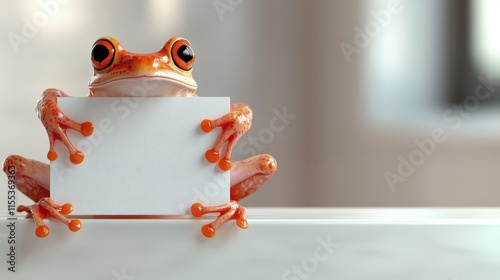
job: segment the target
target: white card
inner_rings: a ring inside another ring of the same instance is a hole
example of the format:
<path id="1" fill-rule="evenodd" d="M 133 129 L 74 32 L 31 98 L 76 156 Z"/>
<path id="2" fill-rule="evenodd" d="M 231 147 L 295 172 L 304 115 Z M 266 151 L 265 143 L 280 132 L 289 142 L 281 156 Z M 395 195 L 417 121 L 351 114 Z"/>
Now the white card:
<path id="1" fill-rule="evenodd" d="M 229 173 L 219 169 L 218 165 L 209 163 L 203 154 L 214 145 L 220 133 L 220 129 L 215 129 L 209 133 L 204 133 L 200 128 L 200 122 L 204 119 L 215 119 L 229 113 L 229 97 L 176 97 L 142 98 L 64 97 L 58 99 L 59 106 L 66 115 L 78 122 L 91 121 L 94 126 L 94 133 L 87 138 L 74 131 L 68 130 L 69 137 L 76 147 L 84 153 L 86 159 L 79 165 L 70 164 L 68 150 L 60 142 L 56 142 L 56 150 L 59 156 L 57 160 L 51 163 L 50 190 L 52 199 L 61 204 L 70 202 L 74 208 L 73 214 L 80 215 L 170 215 L 190 213 L 190 206 L 194 201 L 210 205 L 219 205 L 229 201 Z"/>

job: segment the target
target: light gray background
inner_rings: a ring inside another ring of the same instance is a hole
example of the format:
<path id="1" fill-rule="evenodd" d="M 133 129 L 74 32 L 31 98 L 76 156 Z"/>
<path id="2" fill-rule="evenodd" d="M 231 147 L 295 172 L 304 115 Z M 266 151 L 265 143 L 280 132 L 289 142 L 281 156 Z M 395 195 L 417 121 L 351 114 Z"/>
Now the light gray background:
<path id="1" fill-rule="evenodd" d="M 441 1 L 401 1 L 402 11 L 391 16 L 390 20 L 348 64 L 339 46 L 343 42 L 354 44 L 356 26 L 362 29 L 374 19 L 372 13 L 387 9 L 389 1 L 284 1 L 188 1 L 173 0 L 169 1 L 72 1 L 59 5 L 59 11 L 15 52 L 8 38 L 9 33 L 22 34 L 23 18 L 32 21 L 34 15 L 43 10 L 36 1 L 0 1 L 0 69 L 2 89 L 0 93 L 0 159 L 13 153 L 45 161 L 48 147 L 47 136 L 33 109 L 36 101 L 44 89 L 54 86 L 74 96 L 84 96 L 88 94 L 87 83 L 92 72 L 89 56 L 91 44 L 100 36 L 113 35 L 131 52 L 156 52 L 172 36 L 181 35 L 189 39 L 193 45 L 197 56 L 194 71 L 200 96 L 230 96 L 233 102 L 245 102 L 254 109 L 253 127 L 242 139 L 234 154 L 235 160 L 249 156 L 240 145 L 269 130 L 276 111 L 285 111 L 297 116 L 263 145 L 263 152 L 272 154 L 278 160 L 278 172 L 266 186 L 243 202 L 249 206 L 500 206 L 500 117 L 479 108 L 457 130 L 450 130 L 439 116 L 448 109 L 439 105 L 443 92 L 442 85 L 446 72 L 439 59 L 452 48 L 444 42 L 446 10 Z M 414 173 L 391 189 L 383 175 L 388 171 L 396 173 L 400 155 L 406 158 L 417 148 L 413 140 L 427 138 L 435 128 L 445 128 L 447 137 Z M 0 175 L 0 213 L 6 212 L 7 181 Z M 213 2 L 234 6 L 219 15 Z M 29 203 L 24 197 L 18 202 Z"/>

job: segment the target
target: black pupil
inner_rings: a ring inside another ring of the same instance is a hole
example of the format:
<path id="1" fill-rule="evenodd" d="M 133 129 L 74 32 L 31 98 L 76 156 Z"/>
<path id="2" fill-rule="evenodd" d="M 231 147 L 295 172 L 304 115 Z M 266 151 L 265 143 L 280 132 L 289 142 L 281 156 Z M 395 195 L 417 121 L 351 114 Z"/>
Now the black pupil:
<path id="1" fill-rule="evenodd" d="M 101 62 L 108 57 L 109 53 L 109 50 L 103 45 L 96 45 L 92 51 L 92 56 L 96 61 Z"/>
<path id="2" fill-rule="evenodd" d="M 186 45 L 182 45 L 184 46 L 179 47 L 177 51 L 177 53 L 178 57 L 186 63 L 187 63 L 193 59 L 193 53 L 192 49 L 188 46 Z"/>

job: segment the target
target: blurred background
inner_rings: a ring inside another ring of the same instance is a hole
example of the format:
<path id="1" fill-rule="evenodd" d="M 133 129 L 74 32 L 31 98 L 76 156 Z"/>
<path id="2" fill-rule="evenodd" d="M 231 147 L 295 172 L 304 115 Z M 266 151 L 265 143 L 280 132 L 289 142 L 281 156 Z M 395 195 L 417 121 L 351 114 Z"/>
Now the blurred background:
<path id="1" fill-rule="evenodd" d="M 1 88 L 0 94 L 0 159 L 14 153 L 46 162 L 48 142 L 45 130 L 34 112 L 35 103 L 45 88 L 56 87 L 74 96 L 88 95 L 87 83 L 92 73 L 89 49 L 98 37 L 109 34 L 118 39 L 127 50 L 134 52 L 155 52 L 171 37 L 179 34 L 191 40 L 197 56 L 194 72 L 199 96 L 230 96 L 232 102 L 246 102 L 254 111 L 253 127 L 239 142 L 233 154 L 235 160 L 261 153 L 270 153 L 278 160 L 278 171 L 268 184 L 243 202 L 247 206 L 330 206 L 334 207 L 409 206 L 500 206 L 500 38 L 495 30 L 500 24 L 496 11 L 500 9 L 500 3 L 494 0 L 414 1 L 369 0 L 363 1 L 332 0 L 300 1 L 285 0 L 261 1 L 229 0 L 193 1 L 70 1 L 43 0 L 39 1 L 0 1 L 0 60 Z M 0 213 L 7 213 L 7 180 L 0 175 Z M 30 203 L 24 196 L 17 203 Z"/>

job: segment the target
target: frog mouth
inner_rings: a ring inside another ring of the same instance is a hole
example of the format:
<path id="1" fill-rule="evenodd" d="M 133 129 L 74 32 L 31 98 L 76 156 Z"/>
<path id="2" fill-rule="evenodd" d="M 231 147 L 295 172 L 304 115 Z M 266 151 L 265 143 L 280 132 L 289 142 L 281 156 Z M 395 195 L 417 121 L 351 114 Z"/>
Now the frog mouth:
<path id="1" fill-rule="evenodd" d="M 131 77 L 125 77 L 104 81 L 97 83 L 93 81 L 89 84 L 90 94 L 91 96 L 112 97 L 151 97 L 184 96 L 193 96 L 197 88 L 196 83 L 194 85 L 188 81 L 184 81 L 170 77 L 160 76 L 133 76 Z"/>
<path id="2" fill-rule="evenodd" d="M 191 90 L 196 90 L 198 85 L 189 82 L 185 79 L 179 79 L 172 77 L 163 76 L 157 75 L 158 76 L 144 75 L 139 76 L 134 76 L 118 78 L 104 81 L 96 82 L 96 80 L 91 80 L 89 83 L 89 88 L 94 89 L 101 88 L 105 86 L 113 86 L 114 84 L 121 83 L 128 84 L 128 86 L 132 86 L 143 87 L 147 89 L 152 88 L 163 85 L 166 83 L 179 86 Z"/>

